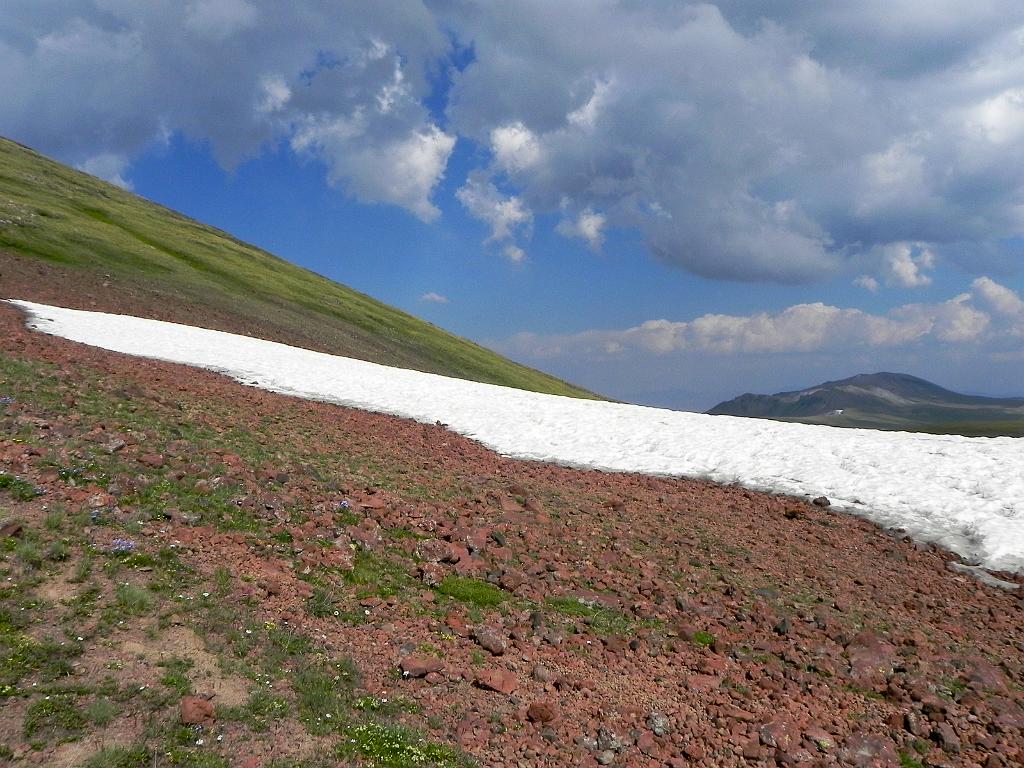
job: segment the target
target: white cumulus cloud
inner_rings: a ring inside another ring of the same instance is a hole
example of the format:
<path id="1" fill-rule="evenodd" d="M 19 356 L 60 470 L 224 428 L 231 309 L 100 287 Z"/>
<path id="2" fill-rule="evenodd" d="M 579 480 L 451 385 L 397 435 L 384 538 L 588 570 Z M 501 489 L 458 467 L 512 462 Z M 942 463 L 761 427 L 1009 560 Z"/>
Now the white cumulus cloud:
<path id="1" fill-rule="evenodd" d="M 493 182 L 478 174 L 474 174 L 458 189 L 456 196 L 472 217 L 478 219 L 490 227 L 490 235 L 487 239 L 488 242 L 504 241 L 514 239 L 518 230 L 527 230 L 534 219 L 534 214 L 524 206 L 522 200 L 514 196 L 509 197 L 502 195 Z"/>
<path id="2" fill-rule="evenodd" d="M 604 243 L 604 229 L 607 221 L 605 216 L 590 209 L 586 209 L 578 214 L 574 219 L 563 219 L 557 226 L 557 231 L 564 236 L 583 239 L 592 250 L 599 251 Z"/>
<path id="3" fill-rule="evenodd" d="M 128 158 L 123 155 L 112 153 L 105 153 L 88 158 L 76 166 L 79 170 L 102 179 L 129 191 L 133 189 L 131 182 L 124 177 L 129 164 Z"/>
<path id="4" fill-rule="evenodd" d="M 1011 319 L 1024 318 L 1024 303 L 1016 293 L 986 277 L 973 282 L 971 291 L 935 304 L 904 304 L 882 315 L 851 308 L 841 308 L 818 302 L 795 305 L 775 313 L 758 313 L 750 315 L 707 314 L 688 320 L 653 319 L 623 330 L 591 330 L 569 335 L 519 334 L 497 345 L 501 350 L 519 357 L 542 359 L 574 356 L 604 358 L 635 352 L 658 356 L 691 353 L 718 355 L 815 353 L 824 351 L 854 353 L 858 350 L 895 349 L 922 345 L 957 346 L 998 345 L 1007 330 L 1006 318 L 996 318 L 978 303 Z"/>

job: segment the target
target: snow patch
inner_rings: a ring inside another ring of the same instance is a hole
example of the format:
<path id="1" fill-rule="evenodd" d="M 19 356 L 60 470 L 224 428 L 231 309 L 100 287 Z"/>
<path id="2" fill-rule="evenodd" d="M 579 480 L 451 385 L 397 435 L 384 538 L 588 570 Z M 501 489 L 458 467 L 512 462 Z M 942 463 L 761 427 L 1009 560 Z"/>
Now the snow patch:
<path id="1" fill-rule="evenodd" d="M 1024 571 L 1024 440 L 1016 438 L 974 438 L 838 428 L 726 416 L 716 416 L 547 395 L 395 368 L 301 349 L 274 342 L 159 321 L 12 301 L 30 315 L 30 328 L 112 351 L 201 367 L 271 391 L 410 418 L 427 423 L 440 422 L 506 456 L 585 468 L 699 478 L 799 496 L 828 496 L 834 507 L 948 548 L 989 569 Z"/>

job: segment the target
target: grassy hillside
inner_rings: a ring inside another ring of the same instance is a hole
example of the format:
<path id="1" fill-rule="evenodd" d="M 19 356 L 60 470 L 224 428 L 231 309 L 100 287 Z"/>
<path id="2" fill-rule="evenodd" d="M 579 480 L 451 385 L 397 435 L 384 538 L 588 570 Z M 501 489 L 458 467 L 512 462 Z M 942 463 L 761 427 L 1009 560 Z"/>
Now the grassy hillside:
<path id="1" fill-rule="evenodd" d="M 0 284 L 5 295 L 84 308 L 123 312 L 264 337 L 285 343 L 380 363 L 554 394 L 587 397 L 595 395 L 543 373 L 516 364 L 484 348 L 209 227 L 97 179 L 57 163 L 11 141 L 0 139 Z"/>

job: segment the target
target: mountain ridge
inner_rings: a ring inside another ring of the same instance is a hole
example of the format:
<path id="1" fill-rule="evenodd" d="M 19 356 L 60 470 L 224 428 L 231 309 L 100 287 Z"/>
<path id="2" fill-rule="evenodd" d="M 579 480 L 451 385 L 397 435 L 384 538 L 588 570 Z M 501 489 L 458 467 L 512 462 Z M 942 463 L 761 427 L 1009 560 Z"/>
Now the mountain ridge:
<path id="1" fill-rule="evenodd" d="M 998 435 L 1024 436 L 1024 398 L 994 398 L 958 393 L 918 377 L 902 373 L 878 372 L 829 381 L 799 390 L 780 392 L 770 395 L 747 393 L 720 403 L 708 410 L 708 414 L 762 418 L 837 426 L 964 434 L 969 436 Z"/>

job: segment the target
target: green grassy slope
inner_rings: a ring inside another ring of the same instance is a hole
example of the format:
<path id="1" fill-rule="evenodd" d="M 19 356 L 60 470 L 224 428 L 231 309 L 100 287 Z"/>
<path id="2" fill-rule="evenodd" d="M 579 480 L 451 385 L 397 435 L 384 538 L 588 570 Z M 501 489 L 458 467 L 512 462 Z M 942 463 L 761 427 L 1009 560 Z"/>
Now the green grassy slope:
<path id="1" fill-rule="evenodd" d="M 95 309 L 124 312 L 248 334 L 317 350 L 397 366 L 554 394 L 594 398 L 593 394 L 543 373 L 512 362 L 484 348 L 202 224 L 97 179 L 57 163 L 11 141 L 0 139 L 0 284 L 6 297 L 16 297 Z"/>

